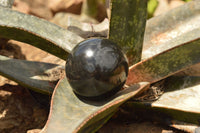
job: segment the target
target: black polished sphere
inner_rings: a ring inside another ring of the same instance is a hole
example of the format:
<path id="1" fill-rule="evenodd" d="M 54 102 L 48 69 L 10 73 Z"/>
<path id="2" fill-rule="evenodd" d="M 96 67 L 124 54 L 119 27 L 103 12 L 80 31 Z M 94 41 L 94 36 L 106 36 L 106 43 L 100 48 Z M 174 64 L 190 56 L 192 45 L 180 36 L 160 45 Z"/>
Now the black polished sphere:
<path id="1" fill-rule="evenodd" d="M 99 39 L 89 39 L 84 41 L 80 43 L 76 46 L 68 57 L 66 64 L 66 75 L 69 82 L 74 92 L 78 95 L 82 97 L 91 98 L 96 98 L 101 99 L 106 98 L 114 94 L 121 89 L 125 82 L 127 78 L 128 72 L 128 65 L 127 60 L 125 56 L 119 47 L 113 42 L 107 39 L 103 39 L 97 38 Z"/>

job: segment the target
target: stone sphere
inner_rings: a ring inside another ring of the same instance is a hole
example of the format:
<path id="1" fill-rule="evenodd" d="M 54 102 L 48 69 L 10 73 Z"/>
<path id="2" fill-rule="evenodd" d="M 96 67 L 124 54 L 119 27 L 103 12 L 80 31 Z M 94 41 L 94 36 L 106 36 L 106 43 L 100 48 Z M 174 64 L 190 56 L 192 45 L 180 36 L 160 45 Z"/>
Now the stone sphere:
<path id="1" fill-rule="evenodd" d="M 128 63 L 127 59 L 125 55 L 119 47 L 118 45 L 108 39 L 94 38 L 92 39 L 88 39 L 79 43 L 72 51 L 69 55 L 65 65 L 66 76 L 70 85 L 75 93 L 79 96 L 87 98 L 98 99 L 102 100 L 109 97 L 113 95 L 121 89 L 125 83 L 128 75 Z"/>

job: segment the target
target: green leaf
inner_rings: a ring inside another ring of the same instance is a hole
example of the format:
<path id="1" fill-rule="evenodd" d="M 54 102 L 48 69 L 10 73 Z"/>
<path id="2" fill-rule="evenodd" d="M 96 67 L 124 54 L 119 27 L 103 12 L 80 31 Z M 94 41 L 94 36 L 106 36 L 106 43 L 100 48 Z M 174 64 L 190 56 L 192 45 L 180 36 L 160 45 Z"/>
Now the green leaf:
<path id="1" fill-rule="evenodd" d="M 147 25 L 145 31 L 144 43 L 142 55 L 142 60 L 149 58 L 171 48 L 195 39 L 199 38 L 200 34 L 200 6 L 199 2 L 195 1 L 193 1 L 171 10 L 163 14 L 153 18 L 147 21 Z"/>
<path id="2" fill-rule="evenodd" d="M 58 26 L 47 21 L 30 15 L 25 14 L 6 8 L 0 7 L 0 36 L 3 37 L 10 39 L 18 40 L 19 41 L 28 43 L 32 45 L 48 52 L 65 60 L 66 60 L 68 54 L 73 48 L 76 44 L 83 40 L 84 39 L 75 34 Z"/>
<path id="3" fill-rule="evenodd" d="M 59 73 L 63 67 L 55 64 L 46 63 L 38 62 L 27 61 L 23 60 L 13 59 L 3 56 L 0 55 L 0 75 L 2 75 L 18 83 L 35 91 L 46 94 L 50 94 L 53 92 L 55 85 L 57 82 L 59 78 L 60 77 L 56 77 L 53 75 L 54 73 L 62 75 Z"/>
<path id="4" fill-rule="evenodd" d="M 129 64 L 131 65 L 136 63 L 140 61 L 141 60 L 141 56 L 143 41 L 145 28 L 147 11 L 147 0 L 112 0 L 110 27 L 109 38 L 118 44 L 122 48 L 124 52 L 127 56 L 129 60 Z"/>
<path id="5" fill-rule="evenodd" d="M 192 0 L 190 0 L 183 0 L 181 1 L 188 2 Z"/>
<path id="6" fill-rule="evenodd" d="M 84 2 L 83 0 L 83 5 L 81 11 L 81 15 L 84 15 L 92 18 L 96 18 L 98 13 L 98 0 L 85 0 Z"/>
<path id="7" fill-rule="evenodd" d="M 148 0 L 147 10 L 148 12 L 148 18 L 154 17 L 153 16 L 153 15 L 158 5 L 158 1 L 156 0 Z"/>
<path id="8" fill-rule="evenodd" d="M 60 133 L 68 131 L 66 132 L 72 133 L 70 132 L 77 133 L 89 133 L 94 132 L 106 122 L 112 115 L 122 103 L 123 103 L 143 89 L 145 89 L 149 85 L 147 82 L 135 84 L 135 85 L 131 87 L 121 91 L 107 101 L 100 102 L 80 100 L 73 92 L 66 78 L 62 79 L 61 79 L 56 88 L 53 94 L 52 99 L 50 112 L 48 120 L 43 130 L 43 133 Z"/>
<path id="9" fill-rule="evenodd" d="M 166 119 L 169 125 L 173 123 L 173 120 L 178 120 L 183 122 L 192 123 L 198 125 L 200 124 L 200 77 L 184 76 L 183 77 L 173 76 L 168 79 L 165 83 L 165 92 L 158 100 L 151 102 L 144 102 L 146 101 L 140 102 L 135 102 L 131 101 L 127 102 L 124 106 L 124 109 L 128 110 L 133 113 L 136 111 L 141 113 L 140 110 L 142 110 L 145 112 L 143 113 L 148 112 L 149 116 L 161 117 L 160 118 L 163 123 Z"/>
<path id="10" fill-rule="evenodd" d="M 199 59 L 200 53 L 200 38 L 198 38 L 198 39 L 190 41 L 184 44 L 179 45 L 152 57 L 142 61 L 134 65 L 129 68 L 129 73 L 128 77 L 127 82 L 128 85 L 133 84 L 139 82 L 148 82 L 153 83 L 172 75 L 200 62 L 200 57 Z"/>

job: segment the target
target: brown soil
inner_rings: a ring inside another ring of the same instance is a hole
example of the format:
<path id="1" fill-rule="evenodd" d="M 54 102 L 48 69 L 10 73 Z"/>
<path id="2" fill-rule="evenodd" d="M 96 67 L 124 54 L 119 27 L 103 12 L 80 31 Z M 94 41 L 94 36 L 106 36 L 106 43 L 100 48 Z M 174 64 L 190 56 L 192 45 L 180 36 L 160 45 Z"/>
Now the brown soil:
<path id="1" fill-rule="evenodd" d="M 3 133 L 26 133 L 29 129 L 30 131 L 29 132 L 36 131 L 40 131 L 34 129 L 40 129 L 45 125 L 48 115 L 48 109 L 42 106 L 36 101 L 30 93 L 28 89 L 23 87 L 12 81 L 1 76 L 0 77 L 0 132 Z M 22 59 L 26 59 L 26 55 L 31 52 L 32 48 L 30 46 L 28 51 L 22 53 L 21 46 L 15 41 L 10 41 L 12 40 L 8 41 L 0 41 L 5 43 L 1 44 L 0 53 L 2 55 L 7 56 L 11 58 Z M 36 54 L 37 50 L 36 50 L 31 54 Z M 35 58 L 39 58 L 40 54 L 39 55 Z"/>
<path id="2" fill-rule="evenodd" d="M 0 132 L 3 133 L 26 133 L 27 131 L 28 130 L 37 128 L 40 129 L 43 127 L 46 121 L 48 115 L 48 111 L 41 106 L 35 101 L 26 88 L 24 88 L 18 85 L 14 85 L 6 84 L 2 86 L 0 86 Z"/>

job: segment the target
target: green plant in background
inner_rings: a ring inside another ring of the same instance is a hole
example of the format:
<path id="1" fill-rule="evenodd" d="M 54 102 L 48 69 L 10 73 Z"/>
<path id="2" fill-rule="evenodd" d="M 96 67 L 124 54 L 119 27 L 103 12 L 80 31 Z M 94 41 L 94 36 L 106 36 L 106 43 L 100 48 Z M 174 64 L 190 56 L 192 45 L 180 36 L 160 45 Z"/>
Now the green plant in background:
<path id="1" fill-rule="evenodd" d="M 158 5 L 158 1 L 156 0 L 148 0 L 148 4 L 147 8 L 148 14 L 148 18 L 154 17 L 153 16 L 153 15 Z"/>
<path id="2" fill-rule="evenodd" d="M 190 0 L 183 0 L 181 1 L 188 2 L 192 0 Z"/>
<path id="3" fill-rule="evenodd" d="M 131 113 L 143 112 L 147 111 L 153 114 L 159 112 L 165 118 L 174 126 L 173 120 L 177 120 L 198 125 L 199 125 L 200 113 L 199 96 L 200 98 L 199 84 L 200 82 L 199 77 L 200 73 L 199 69 L 200 57 L 200 25 L 199 21 L 200 15 L 200 2 L 193 1 L 157 17 L 153 18 L 146 23 L 147 9 L 147 0 L 112 0 L 111 14 L 109 32 L 109 39 L 118 44 L 126 54 L 129 60 L 129 74 L 126 84 L 127 88 L 119 92 L 115 95 L 106 100 L 100 101 L 89 101 L 77 98 L 68 82 L 68 80 L 64 77 L 60 79 L 49 77 L 53 73 L 58 72 L 65 67 L 54 64 L 13 59 L 4 56 L 0 56 L 0 74 L 28 88 L 38 92 L 50 95 L 53 93 L 51 103 L 49 118 L 42 132 L 54 133 L 69 132 L 95 132 L 115 113 L 123 103 L 122 107 Z M 38 18 L 11 10 L 6 4 L 1 4 L 0 11 L 0 36 L 5 38 L 18 40 L 32 45 L 48 52 L 62 59 L 66 60 L 68 55 L 77 44 L 85 39 L 69 31 L 47 21 Z M 134 97 L 138 98 L 141 94 L 150 89 L 155 88 L 156 84 L 161 84 L 167 91 L 157 100 L 145 101 L 144 99 L 134 102 Z M 190 101 L 195 101 L 191 105 Z"/>

